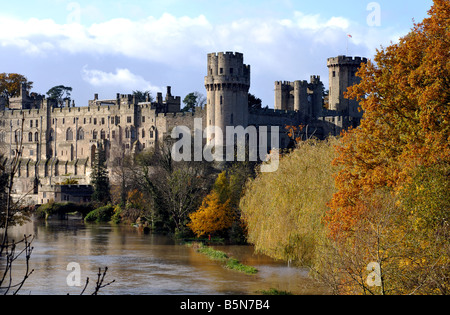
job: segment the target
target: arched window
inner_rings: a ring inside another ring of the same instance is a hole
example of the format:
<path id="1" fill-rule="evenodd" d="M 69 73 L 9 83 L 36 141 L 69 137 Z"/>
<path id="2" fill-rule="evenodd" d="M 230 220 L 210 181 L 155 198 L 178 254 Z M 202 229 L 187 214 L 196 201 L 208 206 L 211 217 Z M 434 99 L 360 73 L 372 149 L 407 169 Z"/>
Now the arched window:
<path id="1" fill-rule="evenodd" d="M 28 139 L 29 142 L 32 142 L 33 140 L 33 133 L 31 132 L 29 132 Z"/>
<path id="2" fill-rule="evenodd" d="M 39 133 L 37 132 L 35 132 L 35 142 L 38 142 L 39 140 Z"/>
<path id="3" fill-rule="evenodd" d="M 66 141 L 72 141 L 73 139 L 73 133 L 71 129 L 72 128 L 68 128 L 66 134 Z"/>
<path id="4" fill-rule="evenodd" d="M 97 140 L 98 132 L 94 130 L 93 133 L 93 140 Z"/>
<path id="5" fill-rule="evenodd" d="M 101 139 L 104 139 L 102 140 L 106 139 L 106 134 L 104 130 L 101 130 Z"/>
<path id="6" fill-rule="evenodd" d="M 78 129 L 77 138 L 79 140 L 84 140 L 84 130 L 81 128 Z"/>
<path id="7" fill-rule="evenodd" d="M 125 130 L 125 138 L 128 139 L 130 138 L 130 131 L 127 127 Z"/>

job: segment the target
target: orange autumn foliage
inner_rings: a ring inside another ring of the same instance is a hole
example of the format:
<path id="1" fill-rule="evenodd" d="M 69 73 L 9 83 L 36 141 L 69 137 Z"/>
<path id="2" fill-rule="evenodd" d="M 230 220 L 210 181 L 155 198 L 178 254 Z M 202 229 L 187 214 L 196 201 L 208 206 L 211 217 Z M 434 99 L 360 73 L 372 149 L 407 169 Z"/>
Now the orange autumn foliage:
<path id="1" fill-rule="evenodd" d="M 367 210 L 361 199 L 371 195 L 378 189 L 389 188 L 393 193 L 398 192 L 411 180 L 411 175 L 417 167 L 450 163 L 450 0 L 435 0 L 427 18 L 415 25 L 409 34 L 400 39 L 399 43 L 379 50 L 374 60 L 362 65 L 357 75 L 361 77 L 360 83 L 348 89 L 347 97 L 359 99 L 364 115 L 360 126 L 343 134 L 342 142 L 337 148 L 338 156 L 333 163 L 342 169 L 336 176 L 336 186 L 338 190 L 330 202 L 330 210 L 325 219 L 333 237 L 350 231 Z"/>
<path id="2" fill-rule="evenodd" d="M 12 73 L 0 73 L 0 94 L 9 97 L 15 97 L 19 95 L 21 90 L 21 85 L 25 83 L 28 90 L 29 90 L 33 87 L 33 82 L 28 81 L 26 77 L 20 74 Z"/>
<path id="3" fill-rule="evenodd" d="M 191 222 L 187 226 L 199 237 L 226 229 L 232 226 L 233 220 L 232 212 L 230 206 L 230 200 L 228 200 L 224 203 L 221 202 L 219 193 L 214 190 L 205 198 L 201 206 L 198 210 L 190 215 Z"/>
<path id="4" fill-rule="evenodd" d="M 294 125 L 286 125 L 285 127 L 288 137 L 295 141 L 295 143 L 299 143 L 302 139 L 301 132 L 303 131 L 304 127 L 303 125 L 296 126 Z"/>

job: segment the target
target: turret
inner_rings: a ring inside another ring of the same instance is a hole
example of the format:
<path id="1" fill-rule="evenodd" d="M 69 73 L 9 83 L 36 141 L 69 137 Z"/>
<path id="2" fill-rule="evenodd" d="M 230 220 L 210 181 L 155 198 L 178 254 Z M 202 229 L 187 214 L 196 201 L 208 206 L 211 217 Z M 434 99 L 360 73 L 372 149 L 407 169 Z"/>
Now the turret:
<path id="1" fill-rule="evenodd" d="M 355 100 L 349 100 L 344 97 L 344 92 L 346 92 L 348 87 L 352 86 L 360 82 L 360 79 L 356 76 L 356 72 L 358 71 L 362 64 L 367 62 L 367 58 L 357 57 L 340 56 L 327 59 L 327 65 L 329 69 L 329 109 L 343 112 L 344 114 L 352 116 L 359 116 L 358 109 L 359 103 Z"/>
<path id="2" fill-rule="evenodd" d="M 243 54 L 239 53 L 225 52 L 208 54 L 207 75 L 205 78 L 205 87 L 207 91 L 207 125 L 221 128 L 224 138 L 220 139 L 216 138 L 215 145 L 224 144 L 223 139 L 225 139 L 227 126 L 242 126 L 246 128 L 248 124 L 248 93 L 250 86 L 250 66 L 244 64 Z M 214 138 L 210 132 L 207 137 L 208 144 Z"/>

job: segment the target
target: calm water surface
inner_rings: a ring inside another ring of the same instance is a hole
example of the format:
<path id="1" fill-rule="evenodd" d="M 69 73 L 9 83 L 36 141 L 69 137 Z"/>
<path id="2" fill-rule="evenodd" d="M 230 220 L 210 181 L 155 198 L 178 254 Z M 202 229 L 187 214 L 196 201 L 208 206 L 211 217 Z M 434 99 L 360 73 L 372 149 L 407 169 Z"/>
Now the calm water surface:
<path id="1" fill-rule="evenodd" d="M 98 268 L 108 267 L 106 281 L 115 280 L 113 284 L 101 290 L 100 294 L 129 295 L 184 295 L 213 294 L 238 295 L 257 294 L 261 290 L 275 289 L 288 291 L 294 294 L 322 294 L 326 291 L 309 278 L 305 270 L 291 267 L 262 255 L 255 255 L 252 246 L 216 246 L 221 250 L 245 264 L 256 267 L 259 271 L 257 275 L 248 275 L 235 271 L 226 269 L 219 263 L 211 260 L 188 247 L 177 243 L 165 236 L 140 233 L 136 228 L 125 226 L 85 224 L 77 220 L 43 222 L 34 221 L 20 228 L 16 227 L 10 230 L 10 236 L 17 240 L 25 234 L 35 235 L 34 248 L 31 258 L 31 266 L 35 271 L 27 281 L 20 293 L 38 295 L 80 294 L 88 276 L 91 284 L 86 291 L 86 295 L 92 293 L 97 276 Z M 68 287 L 66 279 L 72 270 L 67 271 L 67 265 L 73 261 L 81 266 L 82 287 Z M 23 261 L 19 261 L 14 266 L 18 279 L 23 269 Z"/>

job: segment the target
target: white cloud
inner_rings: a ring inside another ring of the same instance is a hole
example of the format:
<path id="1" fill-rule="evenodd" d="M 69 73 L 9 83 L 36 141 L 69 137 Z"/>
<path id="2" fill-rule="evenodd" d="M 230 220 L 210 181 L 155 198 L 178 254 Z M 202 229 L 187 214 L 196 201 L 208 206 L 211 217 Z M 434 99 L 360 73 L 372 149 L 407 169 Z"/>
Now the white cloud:
<path id="1" fill-rule="evenodd" d="M 273 82 L 277 80 L 308 80 L 310 75 L 319 74 L 326 85 L 328 80 L 327 58 L 346 53 L 346 45 L 349 40 L 349 55 L 371 56 L 380 45 L 388 45 L 391 39 L 395 41 L 401 33 L 382 27 L 369 27 L 339 16 L 325 18 L 319 14 L 310 15 L 295 10 L 290 18 L 280 19 L 272 18 L 248 17 L 221 23 L 215 23 L 202 14 L 196 17 L 179 17 L 166 13 L 158 17 L 151 16 L 140 19 L 117 18 L 89 25 L 82 25 L 75 23 L 59 24 L 50 19 L 31 19 L 24 21 L 12 18 L 0 18 L 0 46 L 17 46 L 21 52 L 35 56 L 54 56 L 82 58 L 93 57 L 89 60 L 107 60 L 110 56 L 114 62 L 120 59 L 122 65 L 113 72 L 105 72 L 101 66 L 92 66 L 97 69 L 83 68 L 81 74 L 84 81 L 95 87 L 116 87 L 120 90 L 149 90 L 153 92 L 163 90 L 149 82 L 144 76 L 150 76 L 152 81 L 161 84 L 172 84 L 182 77 L 195 76 L 200 90 L 202 84 L 202 77 L 206 70 L 206 54 L 211 52 L 234 51 L 244 53 L 246 63 L 252 65 L 252 92 L 264 99 L 265 104 L 271 105 L 273 101 Z M 127 62 L 135 63 L 143 61 L 143 70 L 131 72 Z M 346 35 L 350 33 L 353 37 L 350 41 Z M 184 85 L 189 85 L 184 79 Z"/>
<path id="2" fill-rule="evenodd" d="M 159 19 L 151 16 L 145 19 L 133 20 L 122 18 L 118 18 L 88 26 L 84 26 L 75 23 L 65 24 L 59 24 L 49 19 L 42 20 L 34 19 L 24 21 L 8 18 L 0 18 L 0 28 L 9 30 L 0 34 L 0 44 L 5 45 L 14 45 L 24 49 L 24 52 L 46 54 L 58 50 L 73 53 L 114 54 L 171 64 L 183 63 L 187 55 L 195 53 L 200 49 L 204 51 L 217 51 L 219 46 L 229 51 L 235 47 L 249 48 L 257 50 L 268 45 L 273 47 L 293 44 L 282 40 L 297 40 L 297 48 L 305 41 L 312 43 L 331 41 L 352 26 L 352 22 L 342 17 L 333 17 L 327 20 L 318 15 L 308 15 L 295 11 L 292 18 L 280 20 L 274 19 L 246 18 L 219 25 L 213 25 L 203 14 L 196 17 L 176 17 L 165 12 Z"/>
<path id="3" fill-rule="evenodd" d="M 161 91 L 161 88 L 153 85 L 142 77 L 142 76 L 134 74 L 128 69 L 124 68 L 120 68 L 116 69 L 114 73 L 112 72 L 106 72 L 99 70 L 93 69 L 89 69 L 85 65 L 82 70 L 82 74 L 83 80 L 95 87 L 118 87 L 128 91 L 135 90 L 150 91 L 155 94 Z"/>

